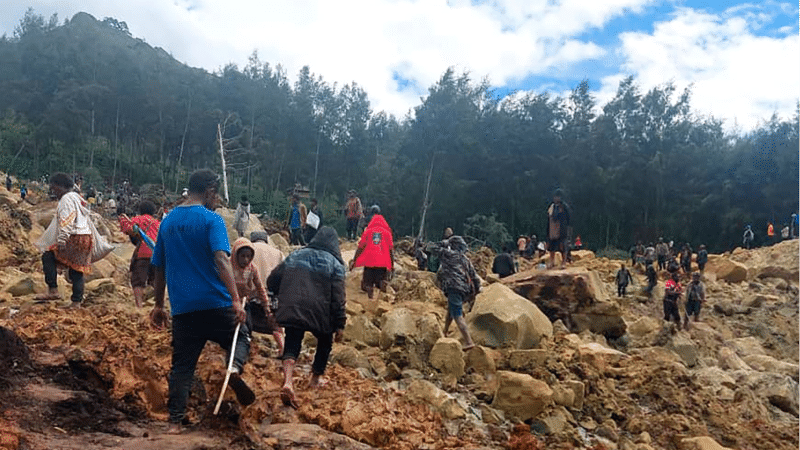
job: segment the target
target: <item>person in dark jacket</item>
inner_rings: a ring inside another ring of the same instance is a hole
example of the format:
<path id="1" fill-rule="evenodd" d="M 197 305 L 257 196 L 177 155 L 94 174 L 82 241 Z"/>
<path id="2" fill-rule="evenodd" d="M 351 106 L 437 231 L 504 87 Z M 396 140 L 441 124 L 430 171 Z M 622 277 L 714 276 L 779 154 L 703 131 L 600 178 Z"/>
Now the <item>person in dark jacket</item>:
<path id="1" fill-rule="evenodd" d="M 555 253 L 559 251 L 562 255 L 560 268 L 564 268 L 567 262 L 568 238 L 568 229 L 570 222 L 570 209 L 568 205 L 562 201 L 562 192 L 560 189 L 555 191 L 552 202 L 547 209 L 547 229 L 548 249 L 550 254 L 549 265 L 550 269 L 555 266 Z"/>
<path id="2" fill-rule="evenodd" d="M 652 292 L 657 283 L 658 276 L 656 271 L 652 264 L 646 266 L 645 274 L 648 282 L 647 288 L 646 286 L 645 291 L 647 293 L 648 297 L 652 295 Z"/>
<path id="3" fill-rule="evenodd" d="M 468 332 L 467 324 L 463 316 L 463 304 L 465 300 L 478 294 L 480 290 L 480 280 L 476 273 L 472 264 L 466 256 L 467 246 L 463 238 L 457 235 L 439 243 L 430 244 L 427 249 L 439 258 L 441 265 L 437 277 L 441 288 L 448 300 L 448 310 L 445 322 L 444 332 L 446 336 L 451 322 L 455 321 L 461 333 L 465 343 L 463 350 L 469 350 L 475 346 Z"/>
<path id="4" fill-rule="evenodd" d="M 497 255 L 494 259 L 492 267 L 492 272 L 498 274 L 500 278 L 504 278 L 512 274 L 516 273 L 516 266 L 514 260 L 507 247 L 503 247 L 503 252 Z"/>
<path id="5" fill-rule="evenodd" d="M 625 297 L 628 284 L 633 282 L 631 274 L 622 263 L 620 268 L 617 272 L 615 277 L 618 291 L 618 297 Z"/>
<path id="6" fill-rule="evenodd" d="M 700 245 L 696 260 L 701 273 L 704 272 L 704 268 L 708 261 L 708 252 L 705 245 Z"/>
<path id="7" fill-rule="evenodd" d="M 317 346 L 312 367 L 312 375 L 309 386 L 318 387 L 327 383 L 322 378 L 328 362 L 334 339 L 340 342 L 346 321 L 345 266 L 340 253 L 337 233 L 333 228 L 325 226 L 320 228 L 311 242 L 304 248 L 291 253 L 270 275 L 267 281 L 268 289 L 279 297 L 276 319 L 285 331 L 285 339 L 283 356 L 284 382 L 281 392 L 281 399 L 285 405 L 297 408 L 293 383 L 293 374 L 296 361 L 300 353 L 302 341 L 306 331 L 311 332 L 317 339 Z"/>

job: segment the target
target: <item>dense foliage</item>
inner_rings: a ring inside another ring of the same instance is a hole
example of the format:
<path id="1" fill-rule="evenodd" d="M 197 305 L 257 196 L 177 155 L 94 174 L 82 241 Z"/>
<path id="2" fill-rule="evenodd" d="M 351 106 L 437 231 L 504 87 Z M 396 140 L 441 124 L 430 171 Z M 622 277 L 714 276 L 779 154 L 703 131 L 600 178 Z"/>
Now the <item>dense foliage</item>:
<path id="1" fill-rule="evenodd" d="M 221 168 L 217 134 L 218 124 L 222 131 L 233 200 L 246 190 L 255 203 L 275 204 L 275 193 L 301 183 L 330 203 L 343 202 L 346 189 L 357 188 L 365 204 L 378 203 L 399 235 L 418 231 L 428 175 L 432 177 L 425 230 L 435 239 L 446 225 L 463 232 L 466 219 L 479 214 L 502 223 L 511 235 L 545 232 L 545 209 L 554 188 L 562 187 L 572 208 L 572 226 L 588 248 L 626 247 L 638 239 L 653 240 L 660 236 L 722 251 L 740 243 L 743 226 L 751 223 L 762 240 L 769 220 L 779 229 L 798 208 L 798 115 L 789 120 L 773 116 L 749 134 L 726 134 L 720 121 L 692 113 L 689 90 L 678 92 L 668 83 L 643 93 L 633 78 L 622 80 L 615 98 L 598 108 L 585 80 L 566 97 L 531 93 L 499 97 L 486 82 L 447 70 L 409 117 L 400 119 L 371 109 L 367 94 L 355 83 L 338 86 L 303 68 L 292 86 L 281 66 L 261 62 L 255 52 L 242 70 L 232 63 L 213 74 L 186 66 L 165 52 L 131 36 L 125 23 L 108 17 L 101 22 L 82 12 L 60 25 L 55 15 L 49 21 L 29 10 L 11 37 L 0 38 L 0 169 L 31 179 L 59 169 L 82 173 L 94 183 L 158 183 L 173 193 L 185 183 L 188 172 L 201 167 Z"/>

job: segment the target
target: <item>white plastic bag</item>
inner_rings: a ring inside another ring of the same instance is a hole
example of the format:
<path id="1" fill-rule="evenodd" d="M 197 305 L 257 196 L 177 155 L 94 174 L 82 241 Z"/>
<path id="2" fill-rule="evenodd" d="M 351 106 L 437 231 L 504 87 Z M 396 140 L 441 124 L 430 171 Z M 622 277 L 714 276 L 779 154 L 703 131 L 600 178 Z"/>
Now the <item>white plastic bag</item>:
<path id="1" fill-rule="evenodd" d="M 320 219 L 318 215 L 313 212 L 309 212 L 307 215 L 306 224 L 310 226 L 314 229 L 317 229 L 320 223 Z"/>

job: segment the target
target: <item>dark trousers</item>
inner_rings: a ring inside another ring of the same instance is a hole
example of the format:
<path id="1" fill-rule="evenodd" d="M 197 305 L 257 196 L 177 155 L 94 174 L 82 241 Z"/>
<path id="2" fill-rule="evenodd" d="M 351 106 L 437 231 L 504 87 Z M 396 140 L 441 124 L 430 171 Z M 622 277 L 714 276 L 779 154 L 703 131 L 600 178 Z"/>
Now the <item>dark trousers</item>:
<path id="1" fill-rule="evenodd" d="M 347 218 L 347 237 L 349 240 L 353 240 L 357 237 L 357 233 L 359 220 L 358 218 Z"/>
<path id="2" fill-rule="evenodd" d="M 310 242 L 315 236 L 318 230 L 310 226 L 306 226 L 304 233 L 304 239 L 306 244 Z"/>
<path id="3" fill-rule="evenodd" d="M 657 261 L 659 270 L 664 270 L 666 266 L 666 255 L 657 255 Z"/>
<path id="4" fill-rule="evenodd" d="M 169 392 L 168 405 L 170 422 L 179 423 L 184 419 L 186 407 L 198 359 L 207 341 L 215 342 L 226 351 L 226 369 L 229 358 L 233 336 L 236 325 L 233 308 L 222 308 L 185 313 L 173 316 L 172 321 L 172 345 L 173 349 L 171 370 L 169 376 Z M 233 366 L 241 373 L 244 364 L 248 358 L 250 347 L 250 340 L 248 327 L 243 324 L 239 330 L 234 356 Z"/>
<path id="5" fill-rule="evenodd" d="M 672 319 L 680 326 L 681 320 L 678 305 L 676 300 L 663 299 L 664 316 L 664 320 L 668 321 Z"/>
<path id="6" fill-rule="evenodd" d="M 332 348 L 333 340 L 333 333 L 321 333 L 311 332 L 317 338 L 317 346 L 312 367 L 312 372 L 317 375 L 324 374 Z M 286 359 L 297 360 L 300 353 L 305 330 L 299 328 L 289 327 L 284 327 L 285 335 L 284 351 L 282 359 Z"/>
<path id="7" fill-rule="evenodd" d="M 42 256 L 43 271 L 48 288 L 57 289 L 57 261 L 53 251 L 45 251 Z M 71 300 L 74 302 L 82 302 L 84 293 L 84 274 L 69 267 L 68 273 L 69 279 L 72 284 L 72 293 Z"/>
<path id="8" fill-rule="evenodd" d="M 618 295 L 619 297 L 623 297 L 627 294 L 626 293 L 627 284 L 620 284 L 616 287 L 618 287 Z"/>
<path id="9" fill-rule="evenodd" d="M 307 245 L 304 239 L 303 232 L 302 228 L 295 229 L 290 229 L 290 245 Z"/>

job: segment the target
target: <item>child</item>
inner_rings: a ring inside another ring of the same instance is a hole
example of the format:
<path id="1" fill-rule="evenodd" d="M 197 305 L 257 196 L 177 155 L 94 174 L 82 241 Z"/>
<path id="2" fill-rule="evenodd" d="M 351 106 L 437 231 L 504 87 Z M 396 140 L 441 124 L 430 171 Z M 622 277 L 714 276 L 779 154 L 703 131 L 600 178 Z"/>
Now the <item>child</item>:
<path id="1" fill-rule="evenodd" d="M 671 278 L 665 283 L 665 296 L 663 301 L 664 315 L 664 320 L 668 322 L 673 318 L 677 326 L 680 330 L 681 322 L 678 306 L 678 301 L 682 292 L 682 288 L 679 281 L 680 276 L 677 272 L 671 273 Z"/>
<path id="2" fill-rule="evenodd" d="M 619 270 L 616 275 L 616 280 L 618 291 L 618 296 L 623 298 L 626 294 L 626 289 L 628 284 L 633 281 L 630 272 L 626 268 L 624 264 L 621 264 L 621 268 Z"/>
<path id="3" fill-rule="evenodd" d="M 272 312 L 266 290 L 258 272 L 252 264 L 252 261 L 255 254 L 255 250 L 249 240 L 245 238 L 238 238 L 233 245 L 231 255 L 231 263 L 238 292 L 240 298 L 257 299 L 262 303 L 266 316 L 268 325 L 277 344 L 279 354 L 282 355 L 284 345 L 283 332 L 276 322 Z"/>
<path id="4" fill-rule="evenodd" d="M 700 280 L 700 272 L 694 272 L 692 275 L 692 282 L 687 287 L 687 292 L 685 308 L 686 314 L 684 324 L 684 329 L 689 329 L 689 322 L 690 316 L 694 315 L 695 322 L 699 321 L 699 315 L 702 303 L 705 301 L 705 289 L 703 284 Z"/>

